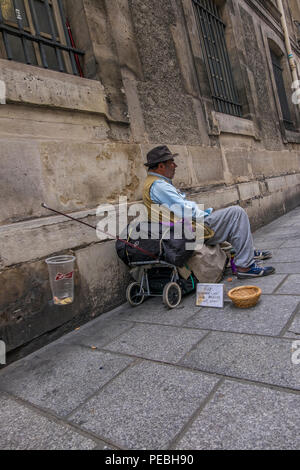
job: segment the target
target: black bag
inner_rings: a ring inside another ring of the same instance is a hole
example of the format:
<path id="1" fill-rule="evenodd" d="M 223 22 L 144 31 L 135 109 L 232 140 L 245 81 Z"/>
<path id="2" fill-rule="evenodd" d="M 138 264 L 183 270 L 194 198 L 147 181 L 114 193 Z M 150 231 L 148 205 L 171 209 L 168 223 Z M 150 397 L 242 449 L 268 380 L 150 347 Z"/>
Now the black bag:
<path id="1" fill-rule="evenodd" d="M 116 242 L 116 250 L 118 255 L 126 265 L 128 265 L 134 262 L 145 262 L 153 261 L 156 259 L 161 259 L 162 255 L 162 247 L 160 243 L 161 231 L 158 231 L 157 239 L 154 239 L 149 236 L 149 223 L 137 224 L 132 224 L 131 222 L 121 234 L 119 238 L 123 239 Z M 129 245 L 122 240 L 129 242 Z M 144 251 L 149 252 L 148 256 Z"/>
<path id="2" fill-rule="evenodd" d="M 194 236 L 190 228 L 182 227 L 182 238 L 178 239 L 176 237 L 179 232 L 180 235 L 180 227 L 168 226 L 161 223 L 141 222 L 143 223 L 132 223 L 128 225 L 125 231 L 121 234 L 120 238 L 130 243 L 130 246 L 123 241 L 117 239 L 116 246 L 116 250 L 118 255 L 126 265 L 136 262 L 147 262 L 156 260 L 162 260 L 179 267 L 184 266 L 187 261 L 192 255 L 194 251 L 186 249 L 186 243 L 191 243 L 195 241 Z M 139 250 L 139 248 L 149 253 L 149 255 Z"/>

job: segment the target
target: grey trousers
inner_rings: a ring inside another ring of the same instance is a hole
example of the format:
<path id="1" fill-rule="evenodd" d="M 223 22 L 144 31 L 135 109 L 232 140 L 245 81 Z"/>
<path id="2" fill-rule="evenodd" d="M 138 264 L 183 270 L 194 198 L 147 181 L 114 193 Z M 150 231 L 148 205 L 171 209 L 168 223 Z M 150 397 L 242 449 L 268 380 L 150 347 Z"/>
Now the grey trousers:
<path id="1" fill-rule="evenodd" d="M 205 222 L 215 233 L 214 237 L 209 240 L 206 244 L 213 245 L 227 241 L 232 245 L 235 252 L 235 265 L 241 267 L 249 267 L 254 261 L 254 248 L 248 215 L 240 206 L 233 206 L 213 212 L 205 218 Z"/>

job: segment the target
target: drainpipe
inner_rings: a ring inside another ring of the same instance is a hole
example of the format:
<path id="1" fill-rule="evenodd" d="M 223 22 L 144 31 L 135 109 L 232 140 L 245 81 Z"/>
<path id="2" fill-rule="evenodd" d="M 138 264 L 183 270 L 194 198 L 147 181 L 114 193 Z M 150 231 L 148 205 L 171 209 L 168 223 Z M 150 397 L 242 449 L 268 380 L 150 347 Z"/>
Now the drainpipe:
<path id="1" fill-rule="evenodd" d="M 293 55 L 287 24 L 282 0 L 277 0 L 278 8 L 281 14 L 281 21 L 285 39 L 286 50 L 287 50 L 290 67 L 292 75 L 293 81 L 296 84 L 296 88 L 300 89 L 300 83 L 298 78 L 297 67 L 294 58 L 294 53 Z M 300 103 L 298 103 L 299 109 L 300 107 Z"/>

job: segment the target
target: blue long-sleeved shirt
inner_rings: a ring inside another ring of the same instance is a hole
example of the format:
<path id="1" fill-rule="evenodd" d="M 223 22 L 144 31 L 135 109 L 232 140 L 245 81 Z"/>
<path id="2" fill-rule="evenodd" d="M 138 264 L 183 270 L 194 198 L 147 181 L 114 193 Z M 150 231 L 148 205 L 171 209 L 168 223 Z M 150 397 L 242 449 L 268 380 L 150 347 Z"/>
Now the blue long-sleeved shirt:
<path id="1" fill-rule="evenodd" d="M 213 210 L 211 208 L 204 211 L 199 209 L 196 202 L 192 201 L 186 200 L 186 195 L 177 190 L 172 183 L 171 179 L 158 174 L 154 172 L 148 172 L 149 175 L 157 176 L 161 179 L 155 181 L 152 185 L 150 191 L 150 197 L 153 202 L 157 204 L 165 205 L 170 209 L 172 206 L 172 212 L 174 212 L 177 217 L 182 218 L 184 214 L 185 208 L 191 216 L 195 219 L 203 218 L 210 214 Z"/>

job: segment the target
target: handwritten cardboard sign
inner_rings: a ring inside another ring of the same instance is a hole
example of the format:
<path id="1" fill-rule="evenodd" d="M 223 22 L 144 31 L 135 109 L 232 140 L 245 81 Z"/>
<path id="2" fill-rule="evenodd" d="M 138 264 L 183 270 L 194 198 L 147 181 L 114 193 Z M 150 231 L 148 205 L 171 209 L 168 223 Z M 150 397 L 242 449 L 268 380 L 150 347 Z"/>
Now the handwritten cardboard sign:
<path id="1" fill-rule="evenodd" d="M 207 284 L 200 283 L 197 284 L 196 299 L 196 306 L 208 307 L 223 308 L 224 306 L 224 284 Z"/>

